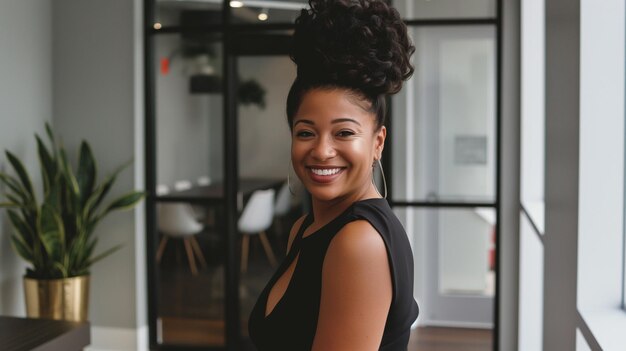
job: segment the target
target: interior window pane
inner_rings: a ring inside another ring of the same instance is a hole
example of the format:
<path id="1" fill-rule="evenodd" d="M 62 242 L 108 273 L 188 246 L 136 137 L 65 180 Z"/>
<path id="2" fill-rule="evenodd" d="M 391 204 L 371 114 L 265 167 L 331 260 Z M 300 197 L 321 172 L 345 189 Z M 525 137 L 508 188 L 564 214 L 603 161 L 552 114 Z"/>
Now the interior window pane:
<path id="1" fill-rule="evenodd" d="M 280 262 L 285 258 L 290 228 L 303 213 L 302 209 L 303 197 L 293 172 L 291 171 L 292 190 L 296 195 L 291 194 L 286 180 L 290 171 L 290 153 L 291 139 L 285 112 L 286 98 L 290 87 L 296 75 L 296 67 L 287 55 L 239 56 L 237 60 L 237 68 L 239 79 L 238 102 L 238 140 L 240 187 L 242 198 L 239 221 L 242 270 L 240 286 L 240 299 L 243 342 L 249 342 L 247 330 L 248 317 L 259 295 L 268 282 Z"/>
<path id="2" fill-rule="evenodd" d="M 495 277 L 495 210 L 491 208 L 425 208 L 397 207 L 393 210 L 402 222 L 413 248 L 415 279 L 415 294 L 417 301 L 423 306 L 423 312 L 420 316 L 422 325 L 439 325 L 443 326 L 466 325 L 480 326 L 486 328 L 493 326 L 494 299 L 496 282 Z"/>
<path id="3" fill-rule="evenodd" d="M 414 57 L 415 71 L 413 76 L 406 84 L 402 92 L 393 98 L 393 108 L 391 142 L 393 146 L 393 199 L 400 201 L 493 201 L 495 197 L 496 144 L 495 135 L 496 80 L 495 75 L 495 34 L 493 26 L 474 26 L 470 27 L 430 27 L 412 28 L 411 33 L 416 49 Z"/>
<path id="4" fill-rule="evenodd" d="M 156 0 L 156 7 L 155 22 L 163 26 L 193 26 L 219 24 L 222 20 L 222 0 L 209 0 L 205 1 L 191 0 Z"/>
<path id="5" fill-rule="evenodd" d="M 428 218 L 427 221 L 432 221 L 433 234 L 437 235 L 438 249 L 440 255 L 439 260 L 439 290 L 441 294 L 482 295 L 493 296 L 495 291 L 495 223 L 495 210 L 491 208 L 476 208 L 472 210 L 441 210 L 436 217 Z"/>
<path id="6" fill-rule="evenodd" d="M 223 151 L 221 75 L 221 43 L 215 40 L 192 38 L 179 34 L 168 34 L 156 36 L 156 130 L 157 206 L 158 250 L 153 263 L 158 270 L 157 289 L 157 341 L 163 345 L 224 346 L 224 267 L 225 257 L 223 221 L 217 220 L 225 215 L 219 189 L 223 191 L 223 174 L 222 157 Z"/>
<path id="7" fill-rule="evenodd" d="M 442 19 L 465 18 L 496 18 L 496 0 L 401 0 L 393 2 L 405 19 Z"/>
<path id="8" fill-rule="evenodd" d="M 264 0 L 260 1 L 256 0 L 240 0 L 242 7 L 233 7 L 231 12 L 233 16 L 232 21 L 236 23 L 293 23 L 304 7 L 308 8 L 308 0 Z"/>

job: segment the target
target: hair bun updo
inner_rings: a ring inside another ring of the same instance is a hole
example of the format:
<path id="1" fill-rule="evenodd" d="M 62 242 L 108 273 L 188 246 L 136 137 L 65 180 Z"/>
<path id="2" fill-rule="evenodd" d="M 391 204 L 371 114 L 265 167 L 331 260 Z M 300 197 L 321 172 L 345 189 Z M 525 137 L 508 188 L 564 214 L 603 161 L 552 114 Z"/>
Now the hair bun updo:
<path id="1" fill-rule="evenodd" d="M 291 57 L 297 66 L 297 79 L 299 83 L 310 86 L 329 85 L 349 88 L 361 92 L 371 98 L 377 96 L 397 93 L 401 89 L 403 82 L 411 76 L 414 70 L 409 58 L 415 50 L 407 34 L 407 29 L 396 9 L 388 5 L 382 0 L 309 0 L 310 9 L 303 9 L 296 21 Z"/>

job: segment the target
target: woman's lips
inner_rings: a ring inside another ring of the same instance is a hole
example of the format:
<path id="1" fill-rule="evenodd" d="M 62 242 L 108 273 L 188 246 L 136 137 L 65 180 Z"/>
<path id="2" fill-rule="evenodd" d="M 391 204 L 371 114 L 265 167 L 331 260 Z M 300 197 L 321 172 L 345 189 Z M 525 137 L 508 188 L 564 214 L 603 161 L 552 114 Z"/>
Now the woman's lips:
<path id="1" fill-rule="evenodd" d="M 333 181 L 343 172 L 344 168 L 340 167 L 329 168 L 325 167 L 326 168 L 307 167 L 309 177 L 314 181 L 320 183 L 328 183 Z"/>

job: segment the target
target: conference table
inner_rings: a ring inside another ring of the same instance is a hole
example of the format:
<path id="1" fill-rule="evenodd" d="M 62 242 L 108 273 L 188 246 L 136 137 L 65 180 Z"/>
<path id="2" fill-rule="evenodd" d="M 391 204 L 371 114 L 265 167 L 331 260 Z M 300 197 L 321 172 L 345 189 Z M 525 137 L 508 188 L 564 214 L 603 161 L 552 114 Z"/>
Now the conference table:
<path id="1" fill-rule="evenodd" d="M 199 186 L 195 186 L 187 190 L 179 191 L 175 191 L 165 195 L 161 195 L 156 197 L 157 202 L 187 202 L 196 205 L 205 206 L 209 207 L 222 204 L 224 199 L 225 186 L 223 182 L 216 182 L 209 185 Z M 245 200 L 256 190 L 268 189 L 272 188 L 277 190 L 285 181 L 284 179 L 270 178 L 239 178 L 237 198 L 238 209 L 241 211 Z"/>
<path id="2" fill-rule="evenodd" d="M 4 316 L 0 316 L 0 349 L 4 351 L 25 351 L 29 350 L 40 351 L 76 351 L 81 350 L 90 344 L 90 327 L 88 322 L 74 322 L 44 319 L 21 318 Z"/>

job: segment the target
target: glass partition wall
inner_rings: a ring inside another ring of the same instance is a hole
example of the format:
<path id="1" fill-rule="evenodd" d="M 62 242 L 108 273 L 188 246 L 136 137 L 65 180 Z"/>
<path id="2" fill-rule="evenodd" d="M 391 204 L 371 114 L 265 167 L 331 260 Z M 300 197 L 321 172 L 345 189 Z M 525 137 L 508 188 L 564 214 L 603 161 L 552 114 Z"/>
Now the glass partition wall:
<path id="1" fill-rule="evenodd" d="M 417 328 L 412 334 L 410 347 L 427 350 L 432 332 L 458 344 L 458 349 L 493 350 L 498 349 L 498 257 L 500 198 L 500 74 L 501 2 L 494 0 L 454 1 L 403 0 L 393 2 L 403 15 L 416 50 L 412 60 L 416 71 L 400 93 L 392 97 L 387 140 L 383 162 L 390 192 L 388 199 L 404 225 L 412 244 L 415 261 L 415 296 L 420 306 Z"/>
<path id="2" fill-rule="evenodd" d="M 284 111 L 287 92 L 295 76 L 295 67 L 287 55 L 294 17 L 308 4 L 305 0 L 260 1 L 180 0 L 145 0 L 146 182 L 150 194 L 147 200 L 149 321 L 151 349 L 255 350 L 247 337 L 247 319 L 254 302 L 285 253 L 289 228 L 306 206 L 303 193 L 292 196 L 284 185 L 289 171 L 289 132 Z M 415 46 L 415 73 L 401 93 L 391 98 L 387 140 L 383 160 L 389 194 L 387 198 L 405 226 L 415 253 L 415 295 L 422 308 L 417 327 L 437 326 L 482 328 L 485 350 L 496 349 L 497 331 L 497 256 L 499 200 L 498 161 L 499 131 L 499 4 L 494 0 L 445 1 L 394 1 L 405 19 Z M 245 213 L 271 207 L 271 226 L 250 223 Z M 420 327 L 411 339 L 410 350 L 420 350 L 420 333 L 429 329 Z M 247 234 L 248 224 L 256 229 Z"/>

